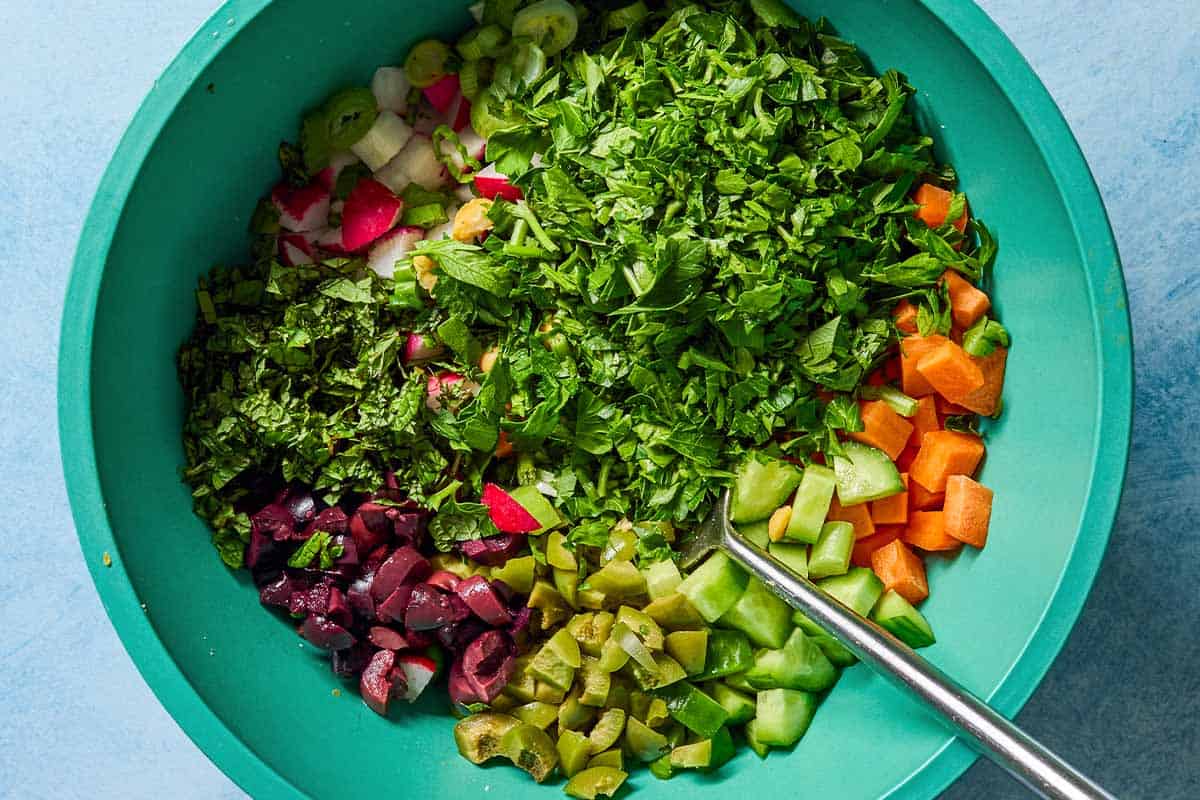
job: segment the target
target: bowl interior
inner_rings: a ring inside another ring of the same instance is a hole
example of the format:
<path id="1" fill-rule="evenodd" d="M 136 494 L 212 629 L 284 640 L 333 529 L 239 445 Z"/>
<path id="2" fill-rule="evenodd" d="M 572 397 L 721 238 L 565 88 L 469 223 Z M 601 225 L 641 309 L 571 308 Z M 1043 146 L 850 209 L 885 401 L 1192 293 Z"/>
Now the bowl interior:
<path id="1" fill-rule="evenodd" d="M 174 371 L 175 348 L 189 334 L 196 278 L 215 262 L 239 260 L 247 250 L 247 215 L 275 177 L 276 143 L 293 136 L 301 112 L 333 89 L 367 81 L 376 65 L 397 62 L 409 45 L 428 35 L 452 35 L 470 22 L 459 2 L 349 3 L 337 11 L 325 0 L 234 2 L 216 16 L 157 88 L 161 131 L 149 122 L 134 131 L 114 166 L 129 190 L 100 195 L 92 226 L 116 225 L 81 249 L 75 280 L 100 284 L 89 352 L 86 332 L 63 331 L 87 385 L 64 383 L 64 440 L 86 441 L 89 396 L 95 465 L 82 445 L 64 458 L 73 488 L 98 480 L 103 508 L 85 491 L 75 500 L 85 547 L 112 532 L 118 568 L 96 573 L 102 593 L 139 666 L 186 729 L 212 758 L 258 796 L 529 792 L 530 783 L 513 769 L 472 767 L 456 755 L 444 703 L 428 701 L 389 720 L 378 718 L 332 675 L 325 658 L 276 615 L 264 611 L 246 577 L 221 566 L 179 476 L 183 404 Z M 925 607 L 940 641 L 924 653 L 951 675 L 1011 713 L 1025 699 L 1060 644 L 1095 570 L 1121 477 L 1124 448 L 1096 456 L 1112 432 L 1105 403 L 1115 402 L 1118 446 L 1129 418 L 1119 399 L 1104 393 L 1106 362 L 1097 297 L 1121 309 L 1120 275 L 1108 240 L 1088 244 L 1112 259 L 1116 283 L 1098 274 L 1080 243 L 1067 196 L 1093 191 L 1083 170 L 1083 185 L 1066 185 L 1001 83 L 1034 79 L 1014 52 L 1006 54 L 1013 74 L 997 78 L 938 16 L 955 14 L 948 3 L 800 0 L 795 6 L 810 16 L 824 15 L 880 69 L 896 67 L 921 89 L 916 107 L 944 158 L 954 162 L 975 210 L 1001 242 L 993 298 L 1014 339 L 1003 418 L 988 429 L 990 449 L 983 479 L 997 492 L 992 532 L 986 551 L 930 560 L 931 599 Z M 795 753 L 773 753 L 765 764 L 742 749 L 731 768 L 663 783 L 639 771 L 633 785 L 655 797 L 725 797 L 733 786 L 763 798 L 793 797 L 801 780 L 809 797 L 931 796 L 971 760 L 946 732 L 862 666 L 848 670 Z M 1090 556 L 1081 569 L 1067 570 L 1075 547 Z M 1089 507 L 1100 507 L 1100 526 L 1082 529 Z M 117 608 L 134 596 L 145 618 Z M 1062 581 L 1065 609 L 1053 604 Z"/>

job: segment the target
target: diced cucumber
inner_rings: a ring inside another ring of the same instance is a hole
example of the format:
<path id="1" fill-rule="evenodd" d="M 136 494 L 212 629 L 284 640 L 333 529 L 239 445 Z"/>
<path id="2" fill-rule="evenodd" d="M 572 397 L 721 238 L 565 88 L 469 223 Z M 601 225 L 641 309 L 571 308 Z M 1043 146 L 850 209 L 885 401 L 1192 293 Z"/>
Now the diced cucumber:
<path id="1" fill-rule="evenodd" d="M 846 667 L 857 663 L 857 658 L 836 639 L 827 633 L 801 612 L 797 611 L 793 614 L 792 620 L 809 638 L 819 646 L 831 663 L 838 667 Z"/>
<path id="2" fill-rule="evenodd" d="M 879 499 L 903 492 L 904 487 L 897 467 L 885 453 L 878 449 L 858 442 L 849 441 L 842 444 L 845 456 L 832 456 L 833 466 L 836 477 L 839 502 L 845 507 Z"/>
<path id="3" fill-rule="evenodd" d="M 757 695 L 757 713 L 754 723 L 754 738 L 761 745 L 788 747 L 797 743 L 807 730 L 816 711 L 817 696 L 808 692 L 782 688 L 760 691 Z"/>
<path id="4" fill-rule="evenodd" d="M 771 542 L 768 549 L 769 553 L 802 577 L 808 577 L 808 563 L 809 545 L 796 542 L 778 541 L 780 542 Z"/>
<path id="5" fill-rule="evenodd" d="M 792 627 L 790 620 L 791 610 L 787 603 L 771 592 L 761 580 L 751 577 L 745 590 L 736 603 L 717 620 L 718 624 L 744 631 L 753 643 L 761 647 L 778 648 L 783 646 Z"/>
<path id="6" fill-rule="evenodd" d="M 740 631 L 717 629 L 711 629 L 708 636 L 704 671 L 698 675 L 694 676 L 695 680 L 707 680 L 743 672 L 752 666 L 754 660 L 753 651 L 747 636 Z"/>
<path id="7" fill-rule="evenodd" d="M 747 586 L 749 576 L 723 553 L 718 551 L 713 554 L 682 581 L 677 590 L 687 597 L 703 618 L 710 623 L 715 621 L 737 602 Z"/>
<path id="8" fill-rule="evenodd" d="M 789 496 L 801 481 L 801 472 L 790 463 L 751 454 L 743 463 L 734 482 L 731 512 L 731 520 L 740 523 L 752 522 L 768 518 L 777 509 L 786 502 Z"/>
<path id="9" fill-rule="evenodd" d="M 848 570 L 855 539 L 853 524 L 843 521 L 833 521 L 825 524 L 822 528 L 820 537 L 812 547 L 809 557 L 809 578 L 814 579 L 843 574 Z"/>
<path id="10" fill-rule="evenodd" d="M 746 677 L 749 666 L 753 666 L 753 659 L 751 655 L 750 664 L 746 671 L 730 674 L 723 679 L 724 684 L 736 690 L 747 693 L 755 693 L 759 690 L 749 682 Z"/>
<path id="11" fill-rule="evenodd" d="M 770 540 L 768 530 L 769 524 L 769 520 L 761 520 L 753 523 L 742 523 L 737 525 L 737 531 L 746 539 L 761 548 L 767 548 Z"/>
<path id="12" fill-rule="evenodd" d="M 911 647 L 918 648 L 932 645 L 936 641 L 930 625 L 923 615 L 902 596 L 893 590 L 888 590 L 879 600 L 871 615 L 876 622 Z"/>
<path id="13" fill-rule="evenodd" d="M 657 694 L 664 699 L 671 717 L 699 736 L 707 738 L 714 736 L 727 720 L 728 714 L 721 705 L 694 685 L 686 681 L 681 681 L 658 691 Z"/>
<path id="14" fill-rule="evenodd" d="M 744 726 L 743 731 L 749 747 L 761 758 L 765 758 L 769 751 L 770 747 L 759 739 L 757 728 L 758 724 L 756 719 L 752 719 Z"/>
<path id="15" fill-rule="evenodd" d="M 652 601 L 643 608 L 644 612 L 661 626 L 669 630 L 698 628 L 704 626 L 704 621 L 689 600 L 683 595 L 677 592 Z"/>
<path id="16" fill-rule="evenodd" d="M 654 563 L 642 570 L 645 580 L 647 594 L 652 601 L 676 592 L 678 585 L 683 581 L 675 562 L 670 559 L 664 559 Z"/>
<path id="17" fill-rule="evenodd" d="M 836 599 L 862 616 L 868 615 L 883 592 L 883 583 L 870 568 L 853 567 L 846 574 L 825 578 L 817 582 L 818 586 Z"/>
<path id="18" fill-rule="evenodd" d="M 783 648 L 774 650 L 764 649 L 756 651 L 754 665 L 747 671 L 746 678 L 750 684 L 760 689 L 781 688 L 821 691 L 834 684 L 837 677 L 837 671 L 818 645 L 806 636 L 800 629 L 795 628 Z"/>
<path id="19" fill-rule="evenodd" d="M 821 528 L 828 513 L 837 483 L 834 471 L 828 467 L 816 464 L 811 464 L 805 469 L 792 504 L 792 513 L 785 531 L 785 538 L 812 544 L 817 541 Z"/>
<path id="20" fill-rule="evenodd" d="M 734 725 L 745 723 L 755 717 L 755 697 L 739 691 L 718 682 L 711 685 L 710 691 L 712 696 L 725 710 L 728 715 L 727 724 Z"/>

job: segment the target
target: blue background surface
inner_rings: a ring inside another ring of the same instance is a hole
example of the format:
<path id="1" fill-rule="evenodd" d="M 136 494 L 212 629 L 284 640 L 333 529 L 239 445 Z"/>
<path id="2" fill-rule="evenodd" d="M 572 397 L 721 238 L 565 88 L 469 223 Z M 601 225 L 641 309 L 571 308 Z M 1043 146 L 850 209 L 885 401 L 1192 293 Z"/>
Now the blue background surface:
<path id="1" fill-rule="evenodd" d="M 0 583 L 0 798 L 240 798 L 244 795 L 207 761 L 156 702 L 120 646 L 87 575 L 69 514 L 57 446 L 55 407 L 56 340 L 71 256 L 91 196 L 122 131 L 159 72 L 219 2 L 215 0 L 0 0 L 5 33 L 0 49 L 0 235 L 8 254 L 0 262 L 0 468 L 0 548 L 6 572 Z M 1136 344 L 1136 414 L 1128 481 L 1111 545 L 1086 609 L 1062 654 L 1018 721 L 1123 798 L 1200 798 L 1200 589 L 1200 230 L 1200 4 L 1173 0 L 983 0 L 981 4 L 1014 41 L 1049 88 L 1081 143 L 1107 204 L 1125 265 Z M 1027 796 L 995 768 L 978 763 L 944 798 L 1015 798 Z"/>

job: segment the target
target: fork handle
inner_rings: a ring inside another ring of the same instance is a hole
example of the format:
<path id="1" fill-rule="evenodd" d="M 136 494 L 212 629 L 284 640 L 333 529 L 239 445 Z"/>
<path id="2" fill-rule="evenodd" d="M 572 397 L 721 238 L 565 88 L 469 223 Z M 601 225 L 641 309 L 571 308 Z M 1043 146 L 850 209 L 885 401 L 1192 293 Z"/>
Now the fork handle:
<path id="1" fill-rule="evenodd" d="M 863 662 L 934 710 L 969 743 L 1040 796 L 1054 800 L 1114 800 L 1113 796 L 1016 726 L 920 656 L 894 636 L 825 594 L 819 588 L 739 535 L 728 525 L 723 535 L 725 551 L 772 590 L 836 638 Z"/>

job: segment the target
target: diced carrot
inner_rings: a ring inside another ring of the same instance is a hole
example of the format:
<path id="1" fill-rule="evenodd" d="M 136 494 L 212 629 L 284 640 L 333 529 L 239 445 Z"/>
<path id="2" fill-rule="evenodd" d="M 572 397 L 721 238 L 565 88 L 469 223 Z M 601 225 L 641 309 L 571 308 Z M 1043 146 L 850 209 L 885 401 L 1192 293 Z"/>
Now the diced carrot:
<path id="1" fill-rule="evenodd" d="M 942 508 L 945 496 L 945 492 L 931 492 L 926 489 L 921 484 L 910 478 L 907 494 L 910 513 L 917 511 L 937 510 Z"/>
<path id="2" fill-rule="evenodd" d="M 912 514 L 905 533 L 901 538 L 905 543 L 926 551 L 940 551 L 957 549 L 962 543 L 945 532 L 944 511 L 917 511 Z"/>
<path id="3" fill-rule="evenodd" d="M 939 394 L 952 402 L 957 402 L 983 386 L 985 382 L 983 373 L 961 346 L 951 341 L 947 341 L 920 357 L 916 365 L 917 370 L 935 390 Z"/>
<path id="4" fill-rule="evenodd" d="M 909 444 L 901 453 L 895 462 L 898 470 L 905 473 L 908 472 L 910 466 L 919 451 L 919 448 Z"/>
<path id="5" fill-rule="evenodd" d="M 932 335 L 928 337 L 910 336 L 903 338 L 900 343 L 901 355 L 902 389 L 904 393 L 916 398 L 934 393 L 934 388 L 916 369 L 917 362 L 925 355 L 949 340 L 939 335 Z"/>
<path id="6" fill-rule="evenodd" d="M 514 451 L 514 446 L 508 436 L 507 432 L 502 430 L 499 434 L 498 442 L 495 451 L 496 458 L 503 459 L 512 455 Z"/>
<path id="7" fill-rule="evenodd" d="M 950 475 L 974 475 L 984 455 L 985 448 L 981 439 L 976 436 L 956 431 L 935 431 L 925 435 L 921 448 L 909 471 L 910 479 L 931 492 L 944 492 Z"/>
<path id="8" fill-rule="evenodd" d="M 973 413 L 971 410 L 963 406 L 952 402 L 937 394 L 936 399 L 936 404 L 937 414 L 941 417 L 963 415 Z"/>
<path id="9" fill-rule="evenodd" d="M 867 537 L 875 532 L 875 526 L 870 514 L 868 502 L 850 506 L 842 506 L 836 496 L 832 500 L 827 519 L 831 521 L 843 521 L 851 523 L 854 529 L 856 540 Z"/>
<path id="10" fill-rule="evenodd" d="M 895 540 L 874 551 L 871 557 L 871 567 L 887 589 L 894 590 L 911 603 L 916 604 L 928 597 L 928 585 L 923 560 L 899 540 Z"/>
<path id="11" fill-rule="evenodd" d="M 900 538 L 904 531 L 904 526 L 900 525 L 881 526 L 876 527 L 876 533 L 855 542 L 851 557 L 851 563 L 856 566 L 870 568 L 872 555 L 878 549 Z"/>
<path id="12" fill-rule="evenodd" d="M 908 519 L 908 501 L 907 492 L 909 481 L 907 473 L 901 473 L 901 479 L 905 487 L 904 492 L 871 502 L 870 516 L 876 525 L 889 524 L 905 524 Z"/>
<path id="13" fill-rule="evenodd" d="M 952 317 L 955 325 L 963 329 L 969 328 L 990 310 L 990 300 L 987 294 L 976 287 L 958 273 L 952 269 L 945 272 L 941 279 L 946 284 L 950 299 Z"/>
<path id="14" fill-rule="evenodd" d="M 928 183 L 920 185 L 913 196 L 913 200 L 920 206 L 915 215 L 933 229 L 945 223 L 950 209 L 952 193 L 946 190 Z M 965 230 L 969 211 L 965 208 L 960 218 L 954 222 L 954 227 L 961 232 Z"/>
<path id="15" fill-rule="evenodd" d="M 992 416 L 999 410 L 1006 366 L 1007 348 L 999 347 L 986 357 L 971 357 L 975 364 L 980 368 L 985 380 L 983 386 L 964 397 L 958 399 L 958 403 L 971 411 L 987 416 Z"/>
<path id="16" fill-rule="evenodd" d="M 958 540 L 978 548 L 984 547 L 988 535 L 993 495 L 993 491 L 964 475 L 953 475 L 948 479 L 944 509 L 945 525 L 946 534 Z"/>
<path id="17" fill-rule="evenodd" d="M 893 461 L 897 458 L 909 440 L 913 427 L 906 419 L 897 413 L 883 400 L 863 402 L 860 406 L 860 413 L 864 426 L 864 431 L 848 433 L 850 438 L 882 450 Z"/>
<path id="18" fill-rule="evenodd" d="M 935 396 L 929 395 L 918 399 L 917 411 L 909 420 L 914 427 L 908 443 L 909 448 L 919 448 L 924 434 L 941 428 Z"/>
<path id="19" fill-rule="evenodd" d="M 909 334 L 915 334 L 918 332 L 917 319 L 917 308 L 907 299 L 902 299 L 894 308 L 892 313 L 896 327 L 899 331 Z"/>

